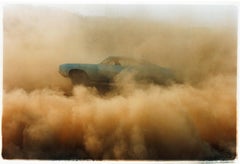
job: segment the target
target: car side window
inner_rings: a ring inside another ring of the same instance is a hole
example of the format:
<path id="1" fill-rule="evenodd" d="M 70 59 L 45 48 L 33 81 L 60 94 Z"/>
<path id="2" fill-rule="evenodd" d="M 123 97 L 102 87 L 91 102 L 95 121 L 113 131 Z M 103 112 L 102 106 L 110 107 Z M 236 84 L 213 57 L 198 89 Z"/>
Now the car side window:
<path id="1" fill-rule="evenodd" d="M 121 66 L 120 62 L 117 60 L 112 60 L 108 59 L 110 60 L 106 60 L 101 63 L 103 64 L 110 65 L 114 66 L 115 65 Z"/>
<path id="2" fill-rule="evenodd" d="M 115 65 L 121 66 L 120 62 L 116 60 L 114 61 Z"/>
<path id="3" fill-rule="evenodd" d="M 137 64 L 133 61 L 129 60 L 120 60 L 121 65 L 124 66 L 128 66 L 135 65 Z"/>
<path id="4" fill-rule="evenodd" d="M 106 64 L 109 65 L 114 65 L 114 62 L 109 60 Z"/>

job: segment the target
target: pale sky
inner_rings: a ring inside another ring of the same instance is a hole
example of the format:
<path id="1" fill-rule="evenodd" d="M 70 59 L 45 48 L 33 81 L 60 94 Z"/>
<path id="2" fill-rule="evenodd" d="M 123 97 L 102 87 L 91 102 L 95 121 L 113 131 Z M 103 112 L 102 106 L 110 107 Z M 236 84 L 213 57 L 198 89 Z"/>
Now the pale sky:
<path id="1" fill-rule="evenodd" d="M 89 5 L 79 4 L 75 5 L 71 4 L 72 5 L 48 5 L 50 6 L 59 8 L 85 16 L 95 16 L 118 17 L 125 17 L 132 18 L 130 17 L 141 18 L 145 18 L 157 20 L 167 22 L 174 22 L 179 21 L 186 22 L 190 22 L 196 25 L 213 26 L 219 26 L 217 25 L 226 26 L 237 22 L 237 6 L 231 5 L 165 5 L 160 4 L 156 5 L 152 4 L 148 5 L 144 4 L 140 5 L 132 4 L 125 5 L 107 4 L 102 4 L 98 5 L 94 4 Z"/>

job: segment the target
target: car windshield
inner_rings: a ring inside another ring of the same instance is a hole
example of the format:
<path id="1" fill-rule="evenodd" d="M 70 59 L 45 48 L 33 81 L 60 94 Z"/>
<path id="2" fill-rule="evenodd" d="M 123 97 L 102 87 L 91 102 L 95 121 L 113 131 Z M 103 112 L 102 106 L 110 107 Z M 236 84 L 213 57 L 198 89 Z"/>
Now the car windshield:
<path id="1" fill-rule="evenodd" d="M 103 64 L 108 65 L 112 65 L 127 66 L 135 66 L 145 64 L 147 64 L 147 62 L 133 59 L 127 58 L 126 58 L 111 57 L 107 58 L 100 63 Z"/>

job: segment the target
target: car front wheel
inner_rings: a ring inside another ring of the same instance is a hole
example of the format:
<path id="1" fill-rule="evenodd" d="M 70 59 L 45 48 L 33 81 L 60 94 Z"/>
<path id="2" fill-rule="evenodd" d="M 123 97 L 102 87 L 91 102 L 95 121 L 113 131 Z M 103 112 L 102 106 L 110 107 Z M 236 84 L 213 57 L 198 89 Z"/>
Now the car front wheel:
<path id="1" fill-rule="evenodd" d="M 70 77 L 73 85 L 78 85 L 82 84 L 83 85 L 88 85 L 89 83 L 89 79 L 87 75 L 84 71 L 78 70 L 71 70 L 69 74 Z"/>

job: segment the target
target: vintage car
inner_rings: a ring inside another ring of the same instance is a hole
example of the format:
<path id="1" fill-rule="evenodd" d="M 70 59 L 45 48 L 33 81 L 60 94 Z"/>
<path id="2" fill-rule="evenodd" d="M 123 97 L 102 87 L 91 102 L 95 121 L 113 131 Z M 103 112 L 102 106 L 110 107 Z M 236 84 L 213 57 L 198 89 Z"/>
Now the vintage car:
<path id="1" fill-rule="evenodd" d="M 121 71 L 121 74 L 125 73 L 129 73 L 133 74 L 134 78 L 137 82 L 143 82 L 161 84 L 169 84 L 177 80 L 172 70 L 160 66 L 146 61 L 133 59 L 131 58 L 114 56 L 110 56 L 98 64 L 87 64 L 71 63 L 63 64 L 59 66 L 59 70 L 60 74 L 71 79 L 72 83 L 75 85 L 81 84 L 85 85 L 108 84 L 114 83 L 114 79 Z"/>

